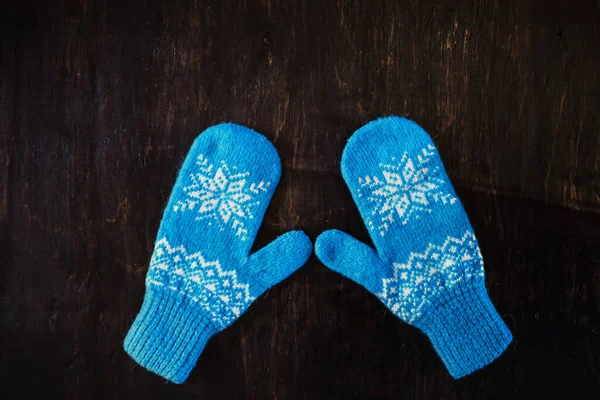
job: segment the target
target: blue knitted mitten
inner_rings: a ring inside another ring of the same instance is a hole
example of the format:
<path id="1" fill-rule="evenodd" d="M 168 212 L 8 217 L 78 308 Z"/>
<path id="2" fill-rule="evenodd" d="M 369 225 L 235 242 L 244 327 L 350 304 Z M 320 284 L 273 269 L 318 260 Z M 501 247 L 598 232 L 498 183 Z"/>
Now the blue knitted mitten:
<path id="1" fill-rule="evenodd" d="M 276 150 L 266 138 L 250 129 L 232 124 L 221 124 L 208 129 L 196 139 L 180 171 L 162 219 L 146 279 L 146 291 L 142 307 L 124 342 L 125 351 L 145 368 L 175 383 L 181 383 L 187 378 L 210 337 L 228 326 L 244 312 L 254 300 L 269 288 L 287 277 L 307 261 L 313 248 L 309 239 L 302 231 L 288 232 L 249 257 L 250 250 L 269 202 L 280 178 L 281 164 Z"/>
<path id="2" fill-rule="evenodd" d="M 483 261 L 475 235 L 464 210 L 452 187 L 432 140 L 417 124 L 403 118 L 390 117 L 374 121 L 359 129 L 350 139 L 343 153 L 341 165 L 342 173 L 369 231 L 377 251 L 340 231 L 334 230 L 326 231 L 318 237 L 315 248 L 318 258 L 330 268 L 362 285 L 376 296 L 399 318 L 421 329 L 430 339 L 453 378 L 463 377 L 490 363 L 504 351 L 512 339 L 510 332 L 496 311 L 487 294 L 484 282 Z"/>

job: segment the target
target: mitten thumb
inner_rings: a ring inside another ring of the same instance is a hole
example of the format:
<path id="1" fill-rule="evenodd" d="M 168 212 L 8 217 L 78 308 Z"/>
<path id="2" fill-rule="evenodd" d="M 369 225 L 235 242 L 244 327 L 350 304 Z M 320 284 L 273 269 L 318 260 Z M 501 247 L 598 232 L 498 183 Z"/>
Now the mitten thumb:
<path id="1" fill-rule="evenodd" d="M 390 265 L 382 260 L 380 258 L 374 249 L 343 232 L 338 230 L 330 230 L 322 233 L 317 239 L 315 245 L 315 252 L 317 256 L 326 266 L 363 286 L 372 293 L 376 295 L 381 292 L 382 286 L 382 280 L 390 277 L 393 271 Z"/>
<path id="2" fill-rule="evenodd" d="M 301 231 L 291 231 L 280 236 L 272 242 L 257 252 L 250 256 L 246 264 L 247 273 L 257 277 L 262 286 L 257 289 L 262 293 L 271 287 L 289 276 L 304 264 L 308 259 L 312 252 L 312 243 L 306 234 Z"/>

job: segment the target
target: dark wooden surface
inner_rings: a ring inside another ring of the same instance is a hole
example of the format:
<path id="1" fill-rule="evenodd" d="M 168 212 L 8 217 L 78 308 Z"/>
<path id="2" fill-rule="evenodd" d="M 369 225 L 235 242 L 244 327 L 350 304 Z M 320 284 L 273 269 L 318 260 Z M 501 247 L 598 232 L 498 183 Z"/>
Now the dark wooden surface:
<path id="1" fill-rule="evenodd" d="M 405 399 L 600 399 L 600 6 L 596 0 L 574 2 L 501 0 L 411 1 L 257 1 L 70 1 L 39 2 L 4 0 L 0 12 L 0 399 L 63 398 L 339 399 L 358 398 Z M 179 166 L 197 133 L 218 122 L 231 121 L 253 127 L 272 140 L 282 157 L 283 176 L 264 221 L 255 249 L 290 229 L 305 229 L 313 239 L 325 228 L 340 228 L 368 242 L 368 235 L 339 172 L 340 155 L 351 132 L 376 117 L 393 114 L 411 117 L 432 134 L 479 238 L 485 261 L 489 294 L 516 338 L 502 358 L 478 373 L 458 381 L 452 380 L 422 333 L 394 318 L 372 294 L 325 268 L 314 256 L 299 272 L 261 297 L 235 324 L 211 340 L 187 383 L 178 387 L 138 367 L 122 350 L 122 340 L 142 302 L 146 269 L 161 216 Z"/>

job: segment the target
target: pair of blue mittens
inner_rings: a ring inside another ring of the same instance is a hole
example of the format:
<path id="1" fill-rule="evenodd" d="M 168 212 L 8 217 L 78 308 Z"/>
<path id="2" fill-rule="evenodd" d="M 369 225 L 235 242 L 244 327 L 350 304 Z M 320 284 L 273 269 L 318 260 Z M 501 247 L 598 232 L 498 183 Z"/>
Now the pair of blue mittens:
<path id="1" fill-rule="evenodd" d="M 432 140 L 417 124 L 403 118 L 389 117 L 374 121 L 361 128 L 350 138 L 342 157 L 342 173 L 369 231 L 376 250 L 337 230 L 326 231 L 317 238 L 314 251 L 325 265 L 360 284 L 376 296 L 400 319 L 421 329 L 428 337 L 453 377 L 459 378 L 487 365 L 500 355 L 512 340 L 511 334 L 491 303 L 485 288 L 483 262 L 477 241 L 464 210 L 451 185 Z M 181 383 L 187 378 L 210 337 L 228 326 L 243 313 L 258 296 L 291 274 L 306 262 L 312 251 L 311 241 L 302 231 L 288 232 L 254 254 L 249 253 L 267 207 L 281 175 L 280 160 L 274 147 L 266 138 L 250 129 L 232 124 L 221 124 L 208 129 L 196 139 L 180 171 L 161 223 L 146 280 L 146 292 L 142 307 L 125 340 L 124 349 L 144 367 L 175 383 Z"/>

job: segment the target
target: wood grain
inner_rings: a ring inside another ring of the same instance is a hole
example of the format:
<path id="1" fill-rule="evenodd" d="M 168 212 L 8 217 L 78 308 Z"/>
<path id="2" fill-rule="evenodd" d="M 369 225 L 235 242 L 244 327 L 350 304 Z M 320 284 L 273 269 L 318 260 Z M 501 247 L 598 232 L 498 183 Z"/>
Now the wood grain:
<path id="1" fill-rule="evenodd" d="M 467 0 L 450 1 L 217 0 L 199 1 L 8 1 L 0 6 L 0 398 L 80 398 L 331 399 L 362 398 L 453 399 L 600 398 L 600 12 L 599 2 Z M 122 340 L 141 304 L 146 270 L 161 216 L 180 164 L 197 133 L 218 122 L 231 121 L 254 128 L 272 140 L 281 155 L 284 171 L 254 248 L 259 248 L 289 229 L 305 229 L 313 239 L 325 228 L 340 228 L 368 242 L 367 233 L 338 169 L 345 141 L 360 126 L 381 115 L 405 115 L 419 122 L 433 137 L 477 233 L 486 263 L 486 281 L 493 301 L 515 335 L 515 342 L 497 362 L 469 377 L 453 382 L 422 333 L 393 317 L 377 299 L 358 286 L 325 268 L 314 256 L 301 270 L 260 298 L 234 325 L 212 339 L 185 385 L 172 385 L 138 367 L 122 350 Z"/>

